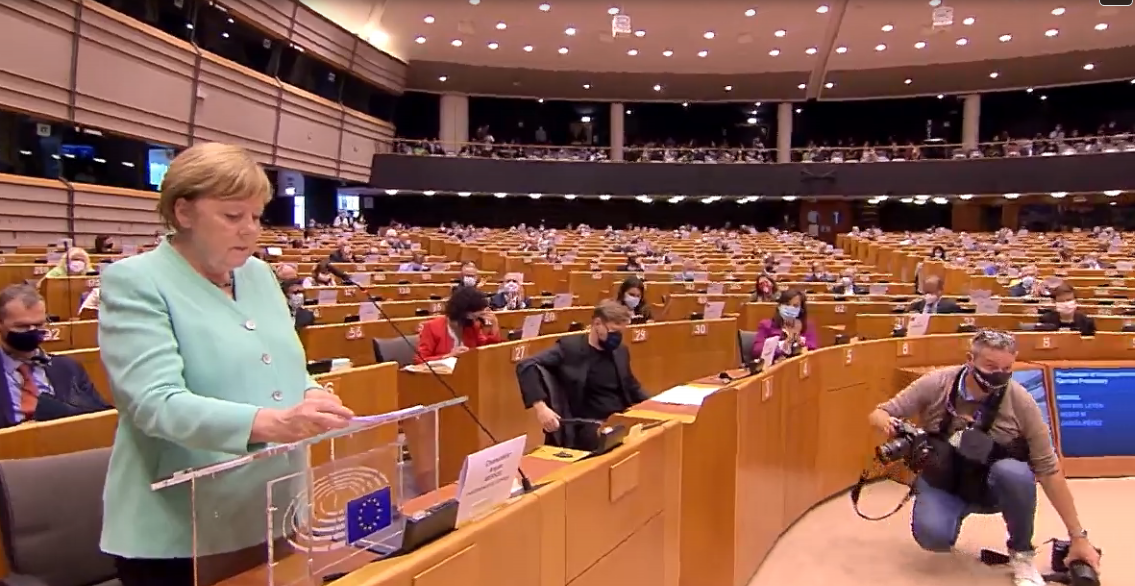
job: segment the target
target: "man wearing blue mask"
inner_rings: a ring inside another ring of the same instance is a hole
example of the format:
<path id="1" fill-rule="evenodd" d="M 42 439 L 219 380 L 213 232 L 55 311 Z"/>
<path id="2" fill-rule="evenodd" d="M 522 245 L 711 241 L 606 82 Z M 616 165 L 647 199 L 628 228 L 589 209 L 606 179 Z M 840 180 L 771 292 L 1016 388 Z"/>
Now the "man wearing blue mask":
<path id="1" fill-rule="evenodd" d="M 612 300 L 604 300 L 593 311 L 590 330 L 585 334 L 561 337 L 554 346 L 517 363 L 517 374 L 522 396 L 526 407 L 533 410 L 547 435 L 546 441 L 551 445 L 587 450 L 593 449 L 597 435 L 593 422 L 606 421 L 610 416 L 649 399 L 631 370 L 629 349 L 623 343 L 623 333 L 631 321 L 631 312 L 626 306 Z"/>

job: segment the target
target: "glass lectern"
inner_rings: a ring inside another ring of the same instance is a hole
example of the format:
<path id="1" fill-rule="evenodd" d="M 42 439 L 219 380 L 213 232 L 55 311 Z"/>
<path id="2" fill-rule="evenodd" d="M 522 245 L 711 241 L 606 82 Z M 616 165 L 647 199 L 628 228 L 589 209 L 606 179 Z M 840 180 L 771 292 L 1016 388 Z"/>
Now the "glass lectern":
<path id="1" fill-rule="evenodd" d="M 399 549 L 406 521 L 435 503 L 437 482 L 438 411 L 467 401 L 462 397 L 430 406 L 418 406 L 386 414 L 358 418 L 348 427 L 300 442 L 269 446 L 254 453 L 180 472 L 151 486 L 154 490 L 173 491 L 176 500 L 190 503 L 195 586 L 321 586 L 328 576 L 348 573 Z"/>

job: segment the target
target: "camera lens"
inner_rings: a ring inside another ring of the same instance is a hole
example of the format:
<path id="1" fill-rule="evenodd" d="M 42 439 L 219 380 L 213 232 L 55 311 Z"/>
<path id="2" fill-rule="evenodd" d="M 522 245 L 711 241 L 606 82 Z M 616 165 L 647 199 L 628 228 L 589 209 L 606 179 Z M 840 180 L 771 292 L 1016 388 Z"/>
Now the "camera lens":
<path id="1" fill-rule="evenodd" d="M 1100 583 L 1098 575 L 1091 566 L 1081 561 L 1076 561 L 1069 564 L 1069 574 L 1071 586 L 1099 586 Z"/>

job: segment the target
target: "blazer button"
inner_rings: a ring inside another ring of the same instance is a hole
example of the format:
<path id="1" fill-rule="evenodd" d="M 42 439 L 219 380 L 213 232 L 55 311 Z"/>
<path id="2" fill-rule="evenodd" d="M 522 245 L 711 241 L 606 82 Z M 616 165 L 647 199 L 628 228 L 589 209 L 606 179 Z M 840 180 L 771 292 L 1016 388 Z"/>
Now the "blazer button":
<path id="1" fill-rule="evenodd" d="M 255 322 L 251 320 L 247 320 L 244 324 L 245 329 L 251 331 L 255 330 L 256 326 Z"/>
<path id="2" fill-rule="evenodd" d="M 263 363 L 267 365 L 272 363 L 272 359 L 270 355 L 266 353 L 262 355 L 261 359 Z"/>
<path id="3" fill-rule="evenodd" d="M 282 400 L 283 396 L 281 391 L 274 391 L 271 396 L 273 400 L 278 402 Z"/>

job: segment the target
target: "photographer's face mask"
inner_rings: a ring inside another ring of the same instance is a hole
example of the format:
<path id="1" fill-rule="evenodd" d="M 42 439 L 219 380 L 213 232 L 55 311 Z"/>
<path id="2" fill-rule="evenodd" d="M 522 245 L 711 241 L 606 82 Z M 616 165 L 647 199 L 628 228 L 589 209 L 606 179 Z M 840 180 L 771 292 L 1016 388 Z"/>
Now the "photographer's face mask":
<path id="1" fill-rule="evenodd" d="M 976 366 L 973 362 L 973 358 L 971 355 L 970 360 L 970 368 L 974 375 L 974 379 L 982 389 L 988 393 L 992 393 L 1004 389 L 1012 378 L 1012 371 L 998 371 L 984 370 Z"/>

